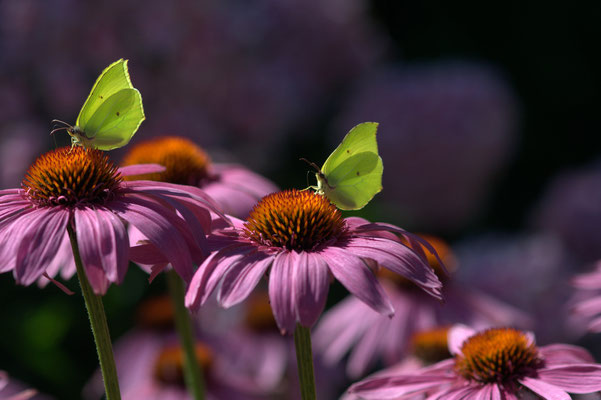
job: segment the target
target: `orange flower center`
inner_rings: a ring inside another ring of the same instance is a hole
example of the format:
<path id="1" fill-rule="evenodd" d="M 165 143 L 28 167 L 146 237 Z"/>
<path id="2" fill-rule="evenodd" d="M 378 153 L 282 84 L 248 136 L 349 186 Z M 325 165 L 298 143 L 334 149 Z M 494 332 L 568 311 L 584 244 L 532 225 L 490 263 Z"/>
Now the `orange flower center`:
<path id="1" fill-rule="evenodd" d="M 65 147 L 53 150 L 40 156 L 30 167 L 25 178 L 22 182 L 22 186 L 30 200 L 40 206 L 73 205 L 84 203 L 104 204 L 118 188 L 122 180 L 117 168 L 102 151 L 80 147 Z"/>
<path id="2" fill-rule="evenodd" d="M 482 332 L 478 333 L 466 340 L 461 349 L 461 355 L 456 356 L 455 365 L 455 371 L 467 379 L 483 383 L 506 383 L 527 375 L 540 367 L 542 361 L 535 345 L 520 331 L 510 328 L 493 328 Z"/>
<path id="3" fill-rule="evenodd" d="M 289 250 L 312 250 L 323 244 L 336 239 L 346 232 L 346 225 L 338 209 L 325 197 L 311 191 L 287 190 L 266 195 L 252 210 L 245 224 L 245 232 L 248 238 L 262 245 L 285 248 Z"/>
<path id="4" fill-rule="evenodd" d="M 273 314 L 267 293 L 263 292 L 255 293 L 253 292 L 246 302 L 247 309 L 244 321 L 246 326 L 251 330 L 257 332 L 279 332 Z"/>
<path id="5" fill-rule="evenodd" d="M 183 365 L 184 361 L 184 355 L 180 346 L 174 345 L 164 347 L 155 362 L 154 369 L 154 375 L 156 380 L 165 384 L 181 386 L 185 386 Z M 204 344 L 197 341 L 195 349 L 197 359 L 205 374 L 210 373 L 210 368 L 213 361 L 213 352 Z"/>
<path id="6" fill-rule="evenodd" d="M 414 334 L 411 340 L 411 345 L 414 355 L 423 361 L 427 364 L 431 364 L 452 357 L 448 349 L 448 342 L 447 338 L 449 327 L 445 326 L 425 331 L 418 332 Z"/>
<path id="7" fill-rule="evenodd" d="M 196 186 L 209 177 L 208 171 L 210 163 L 209 157 L 201 148 L 191 141 L 187 139 L 179 137 L 162 137 L 143 142 L 133 147 L 124 158 L 123 165 L 128 165 L 152 163 L 160 164 L 166 168 L 164 172 L 127 177 L 128 180 L 151 180 L 179 184 L 192 185 Z"/>

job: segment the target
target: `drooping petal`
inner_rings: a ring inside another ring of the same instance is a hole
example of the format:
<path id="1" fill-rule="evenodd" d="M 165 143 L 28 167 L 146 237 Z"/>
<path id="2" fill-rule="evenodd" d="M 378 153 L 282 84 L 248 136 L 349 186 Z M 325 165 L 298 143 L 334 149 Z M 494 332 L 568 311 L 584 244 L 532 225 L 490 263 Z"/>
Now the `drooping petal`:
<path id="1" fill-rule="evenodd" d="M 295 329 L 296 321 L 296 289 L 294 283 L 293 272 L 298 260 L 298 253 L 291 251 L 279 253 L 274 259 L 270 272 L 268 289 L 270 301 L 275 320 L 282 334 L 291 332 Z"/>
<path id="2" fill-rule="evenodd" d="M 360 257 L 365 258 L 372 259 L 382 266 L 407 278 L 415 283 L 427 292 L 437 298 L 441 298 L 440 290 L 442 286 L 440 281 L 425 259 L 419 256 L 413 251 L 399 242 L 383 238 L 370 237 L 372 238 L 355 238 L 350 241 L 347 247 L 348 251 Z"/>
<path id="3" fill-rule="evenodd" d="M 255 252 L 241 258 L 238 262 L 231 266 L 224 276 L 218 296 L 218 300 L 223 307 L 228 308 L 244 300 L 256 286 L 274 260 L 272 257 L 259 252 Z"/>
<path id="4" fill-rule="evenodd" d="M 293 271 L 296 294 L 296 315 L 299 322 L 306 327 L 312 327 L 320 316 L 325 306 L 330 282 L 329 270 L 326 263 L 319 255 L 302 251 L 299 255 L 296 265 Z"/>
<path id="5" fill-rule="evenodd" d="M 537 379 L 528 377 L 526 377 L 519 379 L 520 383 L 544 399 L 549 400 L 571 400 L 571 396 L 560 388 L 554 385 L 550 384 L 546 382 L 541 379 Z"/>
<path id="6" fill-rule="evenodd" d="M 371 270 L 362 259 L 349 252 L 337 247 L 331 247 L 320 253 L 328 265 L 334 277 L 342 283 L 350 292 L 379 313 L 392 317 L 394 314 L 393 306 Z"/>
<path id="7" fill-rule="evenodd" d="M 135 226 L 141 233 L 147 237 L 150 243 L 154 244 L 157 248 L 173 266 L 176 271 L 184 281 L 188 282 L 192 279 L 193 271 L 193 261 L 188 245 L 189 243 L 176 226 L 180 225 L 181 220 L 175 216 L 171 217 L 166 215 L 155 205 L 148 201 L 137 199 L 129 198 L 127 203 L 116 203 L 112 204 L 112 210 L 124 220 L 129 222 Z"/>
<path id="8" fill-rule="evenodd" d="M 255 251 L 255 248 L 246 244 L 233 242 L 235 243 L 218 251 L 213 253 L 206 259 L 203 262 L 195 272 L 187 290 L 185 301 L 186 307 L 196 310 L 207 300 L 233 262 L 235 262 L 246 254 Z"/>
<path id="9" fill-rule="evenodd" d="M 538 370 L 538 376 L 539 380 L 543 381 L 547 384 L 557 387 L 569 392 L 578 394 L 595 392 L 601 390 L 601 365 L 597 364 L 564 364 L 545 368 Z"/>
<path id="10" fill-rule="evenodd" d="M 77 244 L 82 263 L 90 284 L 94 290 L 94 293 L 103 295 L 108 287 L 106 280 L 109 279 L 104 269 L 100 244 L 106 236 L 102 231 L 100 223 L 96 215 L 96 211 L 92 209 L 75 209 L 75 230 L 77 237 Z"/>
<path id="11" fill-rule="evenodd" d="M 18 248 L 16 252 L 16 258 L 14 271 L 17 282 L 25 285 L 29 285 L 35 281 L 44 273 L 47 266 L 56 255 L 66 228 L 69 217 L 68 211 L 61 209 L 40 209 L 28 214 L 29 218 L 24 218 L 20 223 L 23 227 L 19 235 L 13 239 L 18 242 Z"/>

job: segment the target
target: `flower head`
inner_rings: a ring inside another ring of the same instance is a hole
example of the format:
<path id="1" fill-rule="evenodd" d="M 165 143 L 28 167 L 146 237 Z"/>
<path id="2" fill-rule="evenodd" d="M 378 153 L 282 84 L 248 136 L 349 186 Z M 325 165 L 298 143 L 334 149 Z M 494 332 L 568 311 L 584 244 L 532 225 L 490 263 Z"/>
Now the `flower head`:
<path id="1" fill-rule="evenodd" d="M 430 396 L 437 399 L 474 399 L 478 400 L 511 399 L 517 400 L 526 392 L 531 392 L 545 399 L 570 399 L 569 393 L 591 393 L 601 389 L 601 365 L 594 363 L 592 357 L 584 349 L 574 346 L 558 344 L 541 347 L 536 346 L 532 334 L 509 328 L 492 328 L 477 332 L 464 326 L 456 326 L 449 332 L 449 349 L 455 357 L 421 369 L 413 373 L 398 373 L 393 370 L 383 371 L 352 386 L 349 391 L 367 399 L 409 399 L 421 394 Z"/>
<path id="2" fill-rule="evenodd" d="M 229 164 L 213 164 L 206 152 L 190 140 L 175 136 L 165 136 L 143 142 L 133 147 L 125 157 L 123 164 L 128 165 L 155 163 L 165 166 L 165 171 L 134 177 L 141 179 L 197 186 L 201 188 L 222 207 L 224 212 L 240 218 L 246 217 L 254 204 L 262 197 L 277 190 L 276 186 L 266 179 L 241 166 Z"/>
<path id="3" fill-rule="evenodd" d="M 444 283 L 443 293 L 444 303 L 439 302 L 427 294 L 411 281 L 386 269 L 379 269 L 378 274 L 379 280 L 397 312 L 393 318 L 387 318 L 369 309 L 365 304 L 350 296 L 329 310 L 324 316 L 316 328 L 314 338 L 315 349 L 324 356 L 324 360 L 330 364 L 338 363 L 348 352 L 347 374 L 352 377 L 359 377 L 372 365 L 381 358 L 387 366 L 397 363 L 411 351 L 411 337 L 418 332 L 431 329 L 437 326 L 458 323 L 466 323 L 478 327 L 486 327 L 504 325 L 528 326 L 529 318 L 521 311 L 474 289 L 472 284 L 468 285 L 459 283 L 454 278 L 457 264 L 451 248 L 442 240 L 435 237 L 422 235 L 432 245 L 450 271 L 450 275 L 445 275 L 438 259 L 431 256 L 427 258 L 432 269 Z"/>
<path id="4" fill-rule="evenodd" d="M 343 218 L 338 210 L 325 197 L 308 191 L 288 190 L 268 195 L 255 206 L 246 222 L 234 221 L 234 228 L 227 228 L 211 236 L 211 241 L 217 250 L 197 270 L 186 295 L 186 305 L 196 309 L 207 300 L 212 292 L 219 286 L 217 300 L 225 307 L 229 307 L 245 299 L 268 270 L 269 272 L 269 297 L 275 319 L 282 332 L 291 332 L 297 322 L 308 327 L 314 324 L 323 309 L 332 276 L 338 280 L 352 293 L 376 311 L 391 316 L 395 312 L 374 274 L 374 269 L 380 266 L 405 276 L 431 295 L 440 298 L 441 283 L 426 262 L 422 250 L 416 251 L 391 238 L 390 232 L 404 236 L 410 243 L 417 243 L 420 239 L 395 226 L 370 222 L 357 218 Z M 422 241 L 423 245 L 435 252 L 426 242 Z"/>
<path id="5" fill-rule="evenodd" d="M 20 189 L 0 190 L 0 256 L 5 262 L 0 272 L 12 271 L 18 284 L 29 285 L 46 273 L 54 274 L 59 270 L 55 260 L 65 261 L 71 259 L 66 237 L 67 226 L 74 229 L 87 278 L 97 294 L 104 294 L 110 282 L 118 283 L 123 280 L 130 257 L 130 251 L 126 224 L 130 224 L 139 230 L 174 267 L 184 280 L 190 280 L 193 274 L 192 265 L 204 255 L 205 233 L 211 230 L 210 211 L 223 216 L 211 199 L 199 189 L 163 183 L 143 181 L 126 182 L 122 176 L 160 169 L 159 166 L 132 166 L 119 170 L 102 151 L 77 148 L 60 148 L 40 156 L 29 169 Z M 69 268 L 71 274 L 75 268 Z"/>

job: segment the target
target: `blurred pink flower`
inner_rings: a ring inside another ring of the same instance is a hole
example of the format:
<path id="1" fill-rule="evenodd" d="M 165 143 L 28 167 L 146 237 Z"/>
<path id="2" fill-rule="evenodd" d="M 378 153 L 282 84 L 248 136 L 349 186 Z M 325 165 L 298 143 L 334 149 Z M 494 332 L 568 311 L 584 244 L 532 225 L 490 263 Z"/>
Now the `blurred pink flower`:
<path id="1" fill-rule="evenodd" d="M 69 225 L 74 228 L 87 277 L 96 294 L 104 294 L 110 283 L 119 283 L 123 280 L 130 258 L 126 222 L 140 230 L 163 256 L 167 258 L 184 280 L 189 281 L 193 274 L 193 261 L 198 261 L 202 256 L 205 245 L 205 232 L 210 232 L 211 212 L 220 213 L 210 198 L 199 189 L 163 183 L 143 181 L 123 182 L 122 175 L 141 173 L 162 167 L 154 166 L 131 166 L 118 170 L 103 152 L 76 147 L 58 149 L 40 156 L 30 168 L 22 184 L 24 189 L 9 189 L 0 191 L 0 256 L 4 261 L 0 272 L 12 271 L 18 283 L 28 285 L 40 278 L 50 266 L 55 273 L 54 260 L 66 260 L 65 233 Z"/>
<path id="2" fill-rule="evenodd" d="M 551 181 L 536 208 L 531 218 L 534 225 L 538 228 L 555 235 L 561 240 L 568 251 L 578 261 L 579 265 L 586 265 L 601 258 L 601 232 L 598 228 L 601 224 L 601 159 L 586 167 L 563 172 Z"/>
<path id="3" fill-rule="evenodd" d="M 597 364 L 586 350 L 576 346 L 557 344 L 541 347 L 536 347 L 533 335 L 510 328 L 493 328 L 479 332 L 464 326 L 456 326 L 449 332 L 449 349 L 455 357 L 424 368 L 412 373 L 400 373 L 383 371 L 375 377 L 366 379 L 351 386 L 348 391 L 366 399 L 394 399 L 398 400 L 413 399 L 418 395 L 437 399 L 516 400 L 531 392 L 545 399 L 571 399 L 569 393 L 590 393 L 601 390 L 601 365 Z"/>
<path id="4" fill-rule="evenodd" d="M 278 190 L 274 184 L 265 178 L 239 165 L 227 164 L 213 164 L 204 150 L 190 140 L 176 136 L 162 136 L 154 139 L 141 142 L 130 148 L 124 159 L 123 165 L 148 164 L 157 164 L 165 166 L 166 170 L 160 173 L 136 176 L 136 180 L 142 179 L 197 186 L 218 203 L 223 211 L 238 218 L 246 218 L 254 205 L 264 196 Z"/>
<path id="5" fill-rule="evenodd" d="M 282 333 L 292 332 L 297 322 L 306 327 L 312 327 L 324 308 L 332 275 L 353 294 L 376 311 L 389 316 L 394 314 L 393 307 L 371 270 L 379 265 L 409 279 L 432 296 L 440 298 L 441 283 L 425 261 L 425 256 L 386 236 L 390 232 L 401 235 L 411 244 L 417 243 L 420 239 L 393 225 L 376 223 L 354 218 L 343 219 L 338 209 L 325 198 L 310 191 L 287 190 L 266 196 L 256 205 L 246 222 L 236 221 L 233 229 L 226 229 L 211 236 L 217 250 L 197 270 L 186 294 L 186 306 L 196 309 L 205 302 L 220 283 L 217 299 L 220 304 L 227 308 L 244 300 L 258 283 L 264 274 L 269 270 L 269 295 L 273 314 Z M 434 250 L 426 243 L 428 250 Z"/>
<path id="6" fill-rule="evenodd" d="M 5 371 L 0 370 L 0 399 L 5 400 L 41 400 L 46 397 L 37 396 L 37 391 L 32 389 L 25 389 L 18 383 L 11 381 L 8 375 Z"/>
<path id="7" fill-rule="evenodd" d="M 510 87 L 495 69 L 485 65 L 447 62 L 438 64 L 406 65 L 372 72 L 357 88 L 335 126 L 351 126 L 364 121 L 379 121 L 378 141 L 380 154 L 385 161 L 383 180 L 384 189 L 378 201 L 408 226 L 435 231 L 460 229 L 482 209 L 495 176 L 500 173 L 513 154 L 517 129 L 517 114 L 516 97 Z"/>
<path id="8" fill-rule="evenodd" d="M 433 328 L 437 326 L 458 323 L 467 323 L 480 328 L 503 325 L 527 328 L 531 321 L 526 314 L 505 303 L 478 291 L 476 282 L 466 283 L 459 283 L 452 279 L 447 279 L 436 259 L 430 259 L 431 265 L 443 282 L 442 294 L 444 303 L 438 301 L 417 288 L 414 284 L 400 277 L 385 272 L 380 275 L 380 280 L 395 310 L 395 317 L 387 318 L 371 310 L 358 300 L 352 297 L 347 298 L 328 311 L 318 325 L 313 337 L 316 352 L 323 354 L 325 361 L 332 364 L 341 360 L 346 353 L 350 352 L 347 368 L 347 374 L 355 378 L 365 373 L 368 368 L 381 358 L 387 366 L 398 362 L 410 351 L 411 339 L 415 333 Z M 432 245 L 448 267 L 454 272 L 455 268 L 455 260 L 450 248 L 439 239 L 428 236 L 422 236 Z"/>
<path id="9" fill-rule="evenodd" d="M 481 290 L 524 311 L 534 319 L 533 329 L 540 341 L 551 342 L 571 340 L 581 333 L 581 329 L 567 322 L 569 313 L 567 302 L 572 289 L 569 284 L 569 280 L 573 274 L 571 268 L 573 262 L 559 240 L 553 236 L 542 234 L 519 235 L 497 234 L 492 233 L 464 240 L 455 246 L 457 256 L 462 262 L 455 279 L 463 285 L 476 281 Z"/>

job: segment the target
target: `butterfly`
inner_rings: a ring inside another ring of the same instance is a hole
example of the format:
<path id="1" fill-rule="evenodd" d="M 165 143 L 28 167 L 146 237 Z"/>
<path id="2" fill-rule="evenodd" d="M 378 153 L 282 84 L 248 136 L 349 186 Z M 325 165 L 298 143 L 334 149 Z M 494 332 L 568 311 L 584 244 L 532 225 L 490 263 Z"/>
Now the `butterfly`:
<path id="1" fill-rule="evenodd" d="M 320 169 L 313 163 L 309 162 L 317 171 L 316 176 L 318 185 L 311 187 L 318 193 L 324 195 L 341 210 L 357 210 L 363 208 L 376 194 L 382 190 L 382 184 L 383 162 L 378 153 L 376 135 L 378 123 L 372 122 L 366 122 L 353 127 L 339 145 L 329 156 Z"/>
<path id="2" fill-rule="evenodd" d="M 71 145 L 104 150 L 110 150 L 125 146 L 133 136 L 145 118 L 140 91 L 134 88 L 131 82 L 127 66 L 128 60 L 119 59 L 108 66 L 100 75 L 96 81 L 77 118 L 75 127 L 59 120 L 53 120 L 52 123 L 61 123 L 65 126 L 51 130 L 51 134 L 61 130 L 66 130 L 71 137 Z"/>

